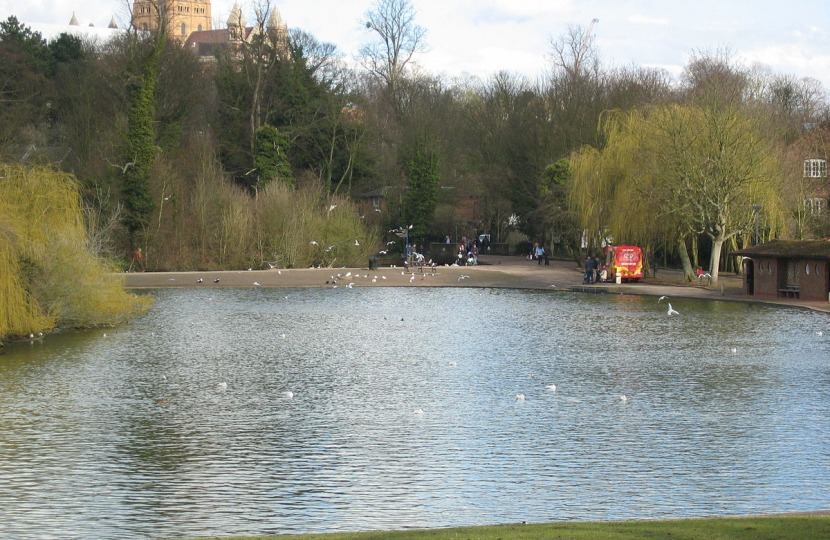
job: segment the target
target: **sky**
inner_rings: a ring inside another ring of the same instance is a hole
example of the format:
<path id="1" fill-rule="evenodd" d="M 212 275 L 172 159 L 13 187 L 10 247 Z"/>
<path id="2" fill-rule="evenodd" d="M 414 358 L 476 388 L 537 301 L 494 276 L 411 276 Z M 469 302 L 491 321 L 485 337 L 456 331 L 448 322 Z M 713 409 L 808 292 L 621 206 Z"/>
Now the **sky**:
<path id="1" fill-rule="evenodd" d="M 743 65 L 763 64 L 774 73 L 821 80 L 826 91 L 830 91 L 830 8 L 829 0 L 637 0 L 410 0 L 417 12 L 416 22 L 427 30 L 428 51 L 417 59 L 429 72 L 451 76 L 474 75 L 485 79 L 502 70 L 537 78 L 550 66 L 551 40 L 564 35 L 570 25 L 589 26 L 592 19 L 598 19 L 591 32 L 601 59 L 605 67 L 661 67 L 678 76 L 691 54 L 728 49 Z M 370 35 L 358 22 L 375 0 L 271 0 L 289 27 L 304 29 L 321 41 L 334 43 L 348 56 L 353 56 Z M 121 26 L 128 18 L 127 0 L 0 0 L 0 21 L 13 14 L 24 23 L 67 24 L 74 13 L 82 26 L 106 27 L 113 15 Z M 212 0 L 213 24 L 223 27 L 235 0 Z M 238 1 L 247 19 L 252 21 L 256 0 Z"/>

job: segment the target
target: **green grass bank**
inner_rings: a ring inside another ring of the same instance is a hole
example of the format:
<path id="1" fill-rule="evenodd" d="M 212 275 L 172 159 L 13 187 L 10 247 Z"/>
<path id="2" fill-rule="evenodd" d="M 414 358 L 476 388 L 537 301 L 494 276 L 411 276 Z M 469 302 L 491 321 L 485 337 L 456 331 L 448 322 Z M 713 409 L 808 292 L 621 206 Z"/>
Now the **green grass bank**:
<path id="1" fill-rule="evenodd" d="M 289 535 L 223 538 L 223 540 L 454 540 L 629 540 L 637 539 L 676 540 L 825 540 L 830 538 L 830 515 L 789 515 L 783 516 L 645 521 L 574 523 L 524 524 L 425 530 L 299 535 Z"/>

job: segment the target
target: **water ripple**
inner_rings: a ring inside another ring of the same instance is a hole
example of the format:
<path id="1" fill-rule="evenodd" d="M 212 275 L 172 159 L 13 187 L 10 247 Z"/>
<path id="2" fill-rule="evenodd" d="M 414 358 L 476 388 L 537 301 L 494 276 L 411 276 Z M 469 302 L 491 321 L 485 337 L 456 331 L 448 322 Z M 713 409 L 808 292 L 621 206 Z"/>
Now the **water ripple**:
<path id="1" fill-rule="evenodd" d="M 24 539 L 114 537 L 131 538 L 326 532 L 535 521 L 664 518 L 811 510 L 825 506 L 830 476 L 830 375 L 827 340 L 815 335 L 827 318 L 806 312 L 730 303 L 677 300 L 682 316 L 670 318 L 649 298 L 493 290 L 379 289 L 342 290 L 265 290 L 161 291 L 151 314 L 118 330 L 67 332 L 39 343 L 13 345 L 0 360 L 0 536 Z"/>

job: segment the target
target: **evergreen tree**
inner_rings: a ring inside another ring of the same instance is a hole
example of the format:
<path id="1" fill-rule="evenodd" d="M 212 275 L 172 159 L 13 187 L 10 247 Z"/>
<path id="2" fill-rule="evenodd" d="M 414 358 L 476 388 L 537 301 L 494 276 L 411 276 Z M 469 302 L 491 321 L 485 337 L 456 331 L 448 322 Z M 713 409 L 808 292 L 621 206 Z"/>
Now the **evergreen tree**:
<path id="1" fill-rule="evenodd" d="M 408 164 L 408 186 L 404 206 L 405 217 L 408 224 L 413 226 L 410 232 L 410 237 L 420 237 L 426 235 L 435 212 L 438 194 L 438 186 L 441 175 L 440 160 L 436 152 L 420 142 L 416 148 L 414 155 Z"/>
<path id="2" fill-rule="evenodd" d="M 271 125 L 263 125 L 256 131 L 255 158 L 255 164 L 257 171 L 257 188 L 262 188 L 273 180 L 278 179 L 293 187 L 294 179 L 292 171 L 285 152 L 289 146 L 289 137 Z"/>

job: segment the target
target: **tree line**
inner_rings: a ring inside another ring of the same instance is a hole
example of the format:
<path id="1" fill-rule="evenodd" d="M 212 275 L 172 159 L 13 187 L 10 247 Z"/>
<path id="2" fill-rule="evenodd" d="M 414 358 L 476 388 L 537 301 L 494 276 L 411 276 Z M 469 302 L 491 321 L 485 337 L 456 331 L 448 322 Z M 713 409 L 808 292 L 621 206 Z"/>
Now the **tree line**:
<path id="1" fill-rule="evenodd" d="M 266 1 L 257 4 L 250 41 L 216 51 L 215 61 L 204 62 L 163 31 L 167 4 L 155 2 L 161 30 L 151 34 L 127 31 L 105 43 L 93 43 L 65 34 L 48 43 L 12 17 L 0 24 L 0 157 L 8 161 L 36 156 L 74 174 L 80 182 L 92 240 L 101 253 L 118 259 L 141 247 L 150 269 L 232 268 L 355 264 L 380 249 L 385 230 L 409 224 L 417 238 L 442 238 L 456 229 L 468 236 L 484 231 L 499 236 L 512 227 L 574 259 L 609 240 L 641 244 L 652 257 L 683 264 L 690 276 L 694 265 L 707 266 L 713 276 L 733 262 L 721 254 L 752 242 L 756 222 L 764 238 L 830 235 L 827 217 L 805 210 L 804 199 L 826 195 L 826 177 L 804 177 L 801 165 L 806 158 L 827 159 L 828 107 L 822 84 L 739 64 L 728 51 L 694 52 L 679 79 L 658 68 L 605 66 L 588 30 L 576 25 L 549 41 L 550 67 L 534 79 L 502 71 L 486 79 L 431 74 L 416 63 L 429 38 L 409 0 L 378 0 L 361 18 L 369 39 L 353 63 L 335 47 L 298 28 L 283 36 L 267 25 L 274 7 Z M 360 213 L 355 195 L 385 186 L 402 187 L 384 212 Z M 480 200 L 475 222 L 460 220 L 456 211 L 458 198 Z"/>

